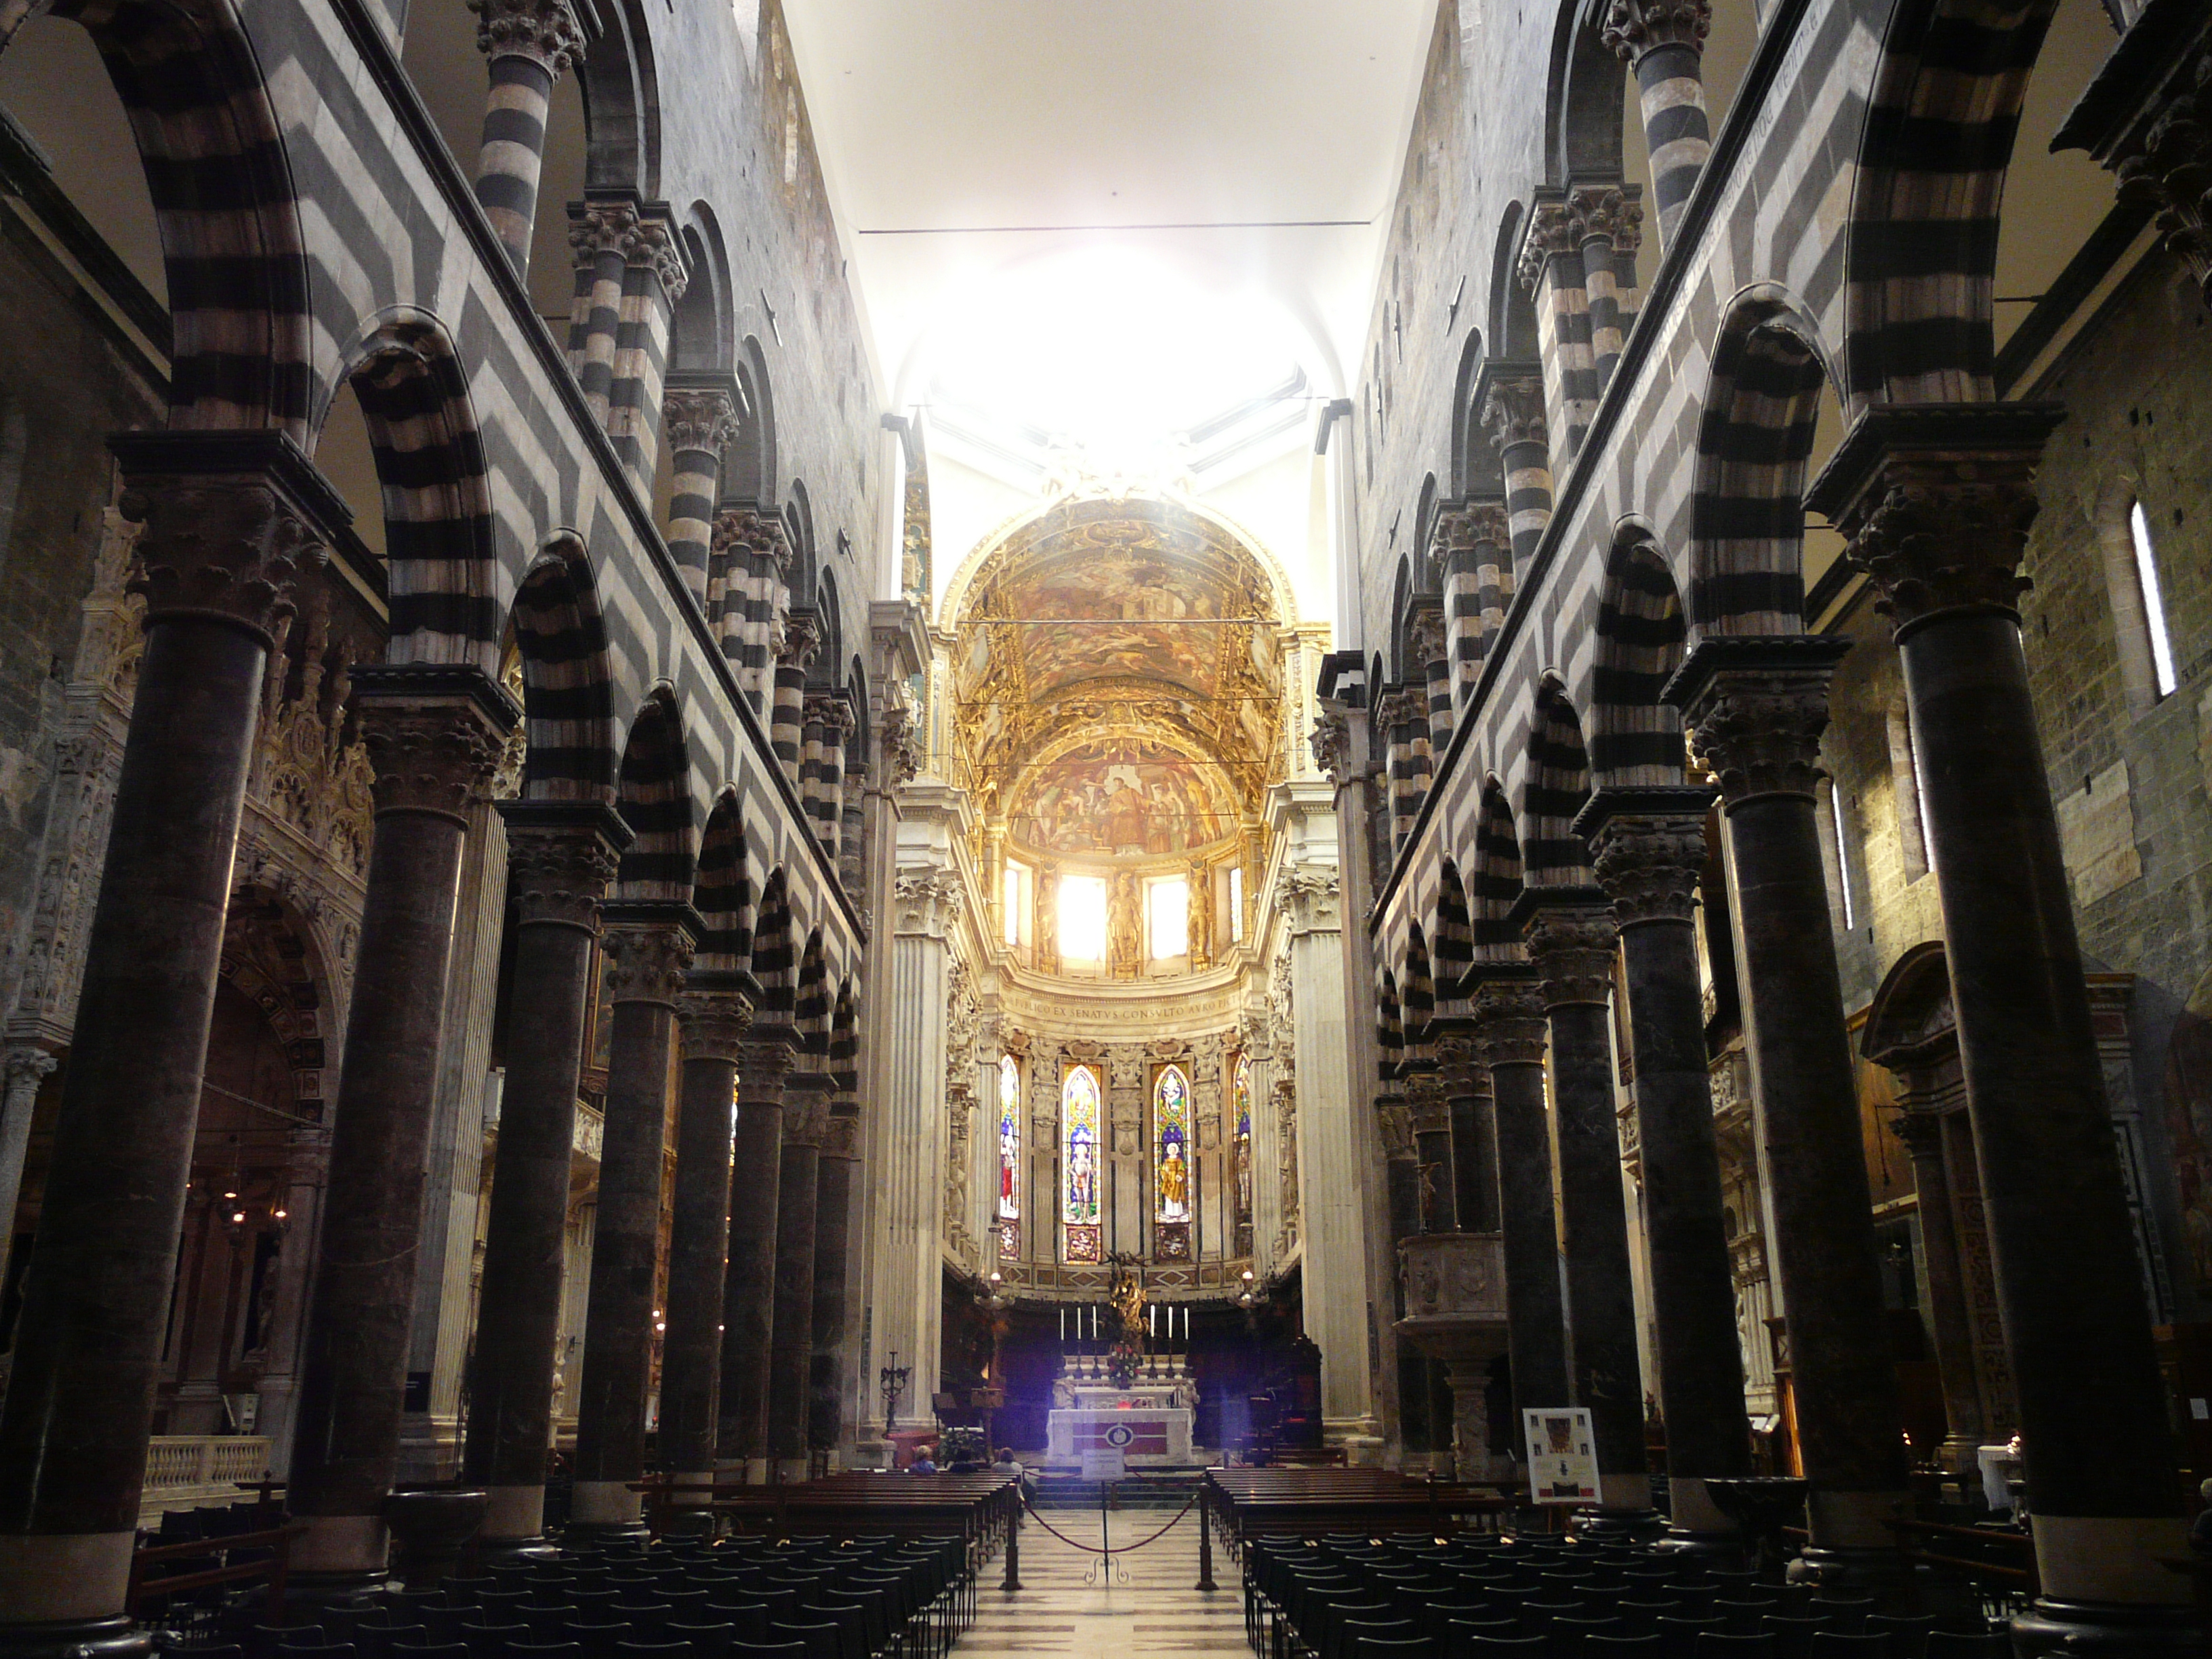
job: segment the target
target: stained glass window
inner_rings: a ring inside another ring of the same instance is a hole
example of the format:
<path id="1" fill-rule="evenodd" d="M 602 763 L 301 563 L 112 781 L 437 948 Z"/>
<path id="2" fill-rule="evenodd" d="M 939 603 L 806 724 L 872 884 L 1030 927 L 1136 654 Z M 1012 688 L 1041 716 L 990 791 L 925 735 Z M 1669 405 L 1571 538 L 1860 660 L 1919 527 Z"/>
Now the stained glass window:
<path id="1" fill-rule="evenodd" d="M 1154 1103 L 1156 1219 L 1164 1223 L 1188 1222 L 1191 1215 L 1192 1164 L 1190 1159 L 1188 1083 L 1179 1066 L 1164 1066 L 1156 1080 Z"/>
<path id="2" fill-rule="evenodd" d="M 1019 1217 L 1019 1149 L 1021 1095 L 1019 1069 L 1016 1060 L 1010 1054 L 1001 1056 L 999 1083 L 999 1129 L 1000 1188 L 997 1212 L 1002 1220 L 1013 1220 Z"/>
<path id="3" fill-rule="evenodd" d="M 1066 1150 L 1063 1219 L 1073 1225 L 1096 1225 L 1100 1213 L 1097 1156 L 1101 1095 L 1096 1074 L 1089 1066 L 1079 1065 L 1069 1068 L 1063 1086 L 1063 1122 Z"/>
<path id="4" fill-rule="evenodd" d="M 1236 1214 L 1240 1225 L 1250 1223 L 1252 1212 L 1252 1149 L 1251 1071 L 1249 1059 L 1240 1055 L 1235 1068 L 1233 1085 Z"/>

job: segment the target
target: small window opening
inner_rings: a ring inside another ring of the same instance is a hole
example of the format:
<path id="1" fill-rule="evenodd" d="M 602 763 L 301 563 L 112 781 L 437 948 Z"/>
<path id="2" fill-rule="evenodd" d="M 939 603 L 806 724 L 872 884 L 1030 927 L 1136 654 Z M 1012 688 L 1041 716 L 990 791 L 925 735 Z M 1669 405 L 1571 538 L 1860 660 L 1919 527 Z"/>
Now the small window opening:
<path id="1" fill-rule="evenodd" d="M 2152 659 L 2156 695 L 2161 698 L 2172 694 L 2179 688 L 2154 552 L 2145 509 L 2139 499 L 2130 506 L 2130 526 L 2136 569 Z"/>

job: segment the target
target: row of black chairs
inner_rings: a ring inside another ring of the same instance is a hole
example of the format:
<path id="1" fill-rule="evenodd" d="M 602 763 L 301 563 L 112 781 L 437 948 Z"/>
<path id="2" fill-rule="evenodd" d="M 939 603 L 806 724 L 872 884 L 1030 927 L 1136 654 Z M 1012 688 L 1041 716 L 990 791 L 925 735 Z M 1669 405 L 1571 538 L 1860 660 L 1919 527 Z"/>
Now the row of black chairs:
<path id="1" fill-rule="evenodd" d="M 559 1550 L 557 1556 L 493 1563 L 425 1591 L 399 1590 L 315 1611 L 313 1623 L 252 1626 L 230 1642 L 174 1649 L 181 1659 L 940 1659 L 975 1617 L 975 1589 L 966 1547 L 961 1539 L 796 1538 L 615 1543 Z"/>
<path id="2" fill-rule="evenodd" d="M 1253 1540 L 1243 1551 L 1247 1640 L 1268 1659 L 2004 1659 L 2008 1645 L 1985 1625 L 1940 1628 L 1936 1620 L 1881 1614 L 1871 1597 L 1757 1582 L 1750 1572 L 1710 1566 L 1701 1558 L 1636 1547 L 1547 1537 L 1380 1540 L 1347 1535 L 1309 1540 Z"/>

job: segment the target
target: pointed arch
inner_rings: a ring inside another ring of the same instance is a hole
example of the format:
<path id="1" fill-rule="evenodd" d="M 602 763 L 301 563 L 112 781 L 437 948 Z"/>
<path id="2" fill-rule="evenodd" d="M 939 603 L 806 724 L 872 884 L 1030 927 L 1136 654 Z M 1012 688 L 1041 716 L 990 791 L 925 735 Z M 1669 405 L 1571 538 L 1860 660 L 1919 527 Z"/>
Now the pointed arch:
<path id="1" fill-rule="evenodd" d="M 726 788 L 716 798 L 707 820 L 695 876 L 692 901 L 704 924 L 695 958 L 698 968 L 728 971 L 744 968 L 751 953 L 755 917 L 753 882 L 738 795 L 734 788 Z"/>
<path id="2" fill-rule="evenodd" d="M 606 632 L 590 563 L 580 538 L 568 530 L 556 535 L 526 574 L 516 594 L 511 617 L 522 662 L 527 746 L 522 793 L 525 799 L 612 802 L 617 763 Z"/>
<path id="3" fill-rule="evenodd" d="M 786 872 L 781 865 L 771 872 L 763 889 L 750 956 L 750 968 L 759 986 L 758 1017 L 761 1024 L 788 1024 L 795 1012 L 797 963 L 793 938 L 793 919 Z"/>
<path id="4" fill-rule="evenodd" d="M 857 1110 L 858 1068 L 858 999 L 854 981 L 848 975 L 840 980 L 833 1004 L 828 1045 L 828 1072 L 842 1110 Z"/>
<path id="5" fill-rule="evenodd" d="M 1399 1076 L 1405 1045 L 1404 1025 L 1396 980 L 1389 969 L 1378 965 L 1376 971 L 1376 1033 L 1379 1079 L 1389 1083 Z"/>
<path id="6" fill-rule="evenodd" d="M 1522 798 L 1528 831 L 1522 844 L 1524 883 L 1533 887 L 1583 884 L 1592 881 L 1587 843 L 1571 828 L 1575 817 L 1589 796 L 1589 769 L 1580 722 L 1561 685 L 1549 675 L 1540 684 L 1528 744 L 1528 769 Z"/>
<path id="7" fill-rule="evenodd" d="M 1589 765 L 1599 787 L 1680 784 L 1682 779 L 1684 751 L 1679 712 L 1660 700 L 1660 691 L 1683 659 L 1686 631 L 1683 608 L 1671 573 L 1647 530 L 1625 526 L 1608 559 L 1598 615 L 1597 659 L 1592 679 Z"/>
<path id="8" fill-rule="evenodd" d="M 471 664 L 496 677 L 501 628 L 497 558 L 487 459 L 462 363 L 445 325 L 428 313 L 401 307 L 382 314 L 350 354 L 346 374 L 362 415 L 380 483 L 388 560 L 390 632 L 386 660 L 396 663 Z M 331 404 L 325 400 L 319 418 L 326 422 Z"/>
<path id="9" fill-rule="evenodd" d="M 1435 996 L 1439 1006 L 1455 1004 L 1463 999 L 1462 981 L 1474 961 L 1473 926 L 1465 889 L 1456 862 L 1448 856 L 1442 861 L 1433 928 Z"/>
<path id="10" fill-rule="evenodd" d="M 1698 434 L 1691 515 L 1691 623 L 1700 634 L 1795 635 L 1804 630 L 1802 550 L 1806 471 L 1827 367 L 1817 328 L 1803 307 L 1775 284 L 1759 284 L 1741 294 L 1723 319 L 1711 362 Z"/>
<path id="11" fill-rule="evenodd" d="M 1476 829 L 1474 875 L 1470 891 L 1474 951 L 1476 962 L 1488 963 L 1518 962 L 1523 951 L 1519 933 L 1510 920 L 1524 887 L 1522 859 L 1513 815 L 1503 784 L 1493 774 L 1485 785 Z"/>
<path id="12" fill-rule="evenodd" d="M 1435 1012 L 1435 983 L 1427 939 L 1418 922 L 1409 923 L 1401 991 L 1404 1047 L 1403 1063 L 1408 1066 L 1429 1065 L 1434 1059 L 1432 1022 Z"/>
<path id="13" fill-rule="evenodd" d="M 622 757 L 617 781 L 617 808 L 635 837 L 622 858 L 615 890 L 624 900 L 684 902 L 692 898 L 696 856 L 694 809 L 690 787 L 690 768 L 680 713 L 671 689 L 657 686 L 634 720 Z"/>
<path id="14" fill-rule="evenodd" d="M 793 993 L 793 1024 L 811 1069 L 827 1071 L 832 1004 L 822 931 L 817 927 L 808 933 L 800 957 Z"/>

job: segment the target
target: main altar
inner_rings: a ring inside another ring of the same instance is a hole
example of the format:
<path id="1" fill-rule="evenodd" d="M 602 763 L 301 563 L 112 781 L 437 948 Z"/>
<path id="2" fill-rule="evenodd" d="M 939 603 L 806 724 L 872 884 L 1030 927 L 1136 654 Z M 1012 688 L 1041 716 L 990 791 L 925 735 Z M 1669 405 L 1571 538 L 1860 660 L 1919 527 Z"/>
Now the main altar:
<path id="1" fill-rule="evenodd" d="M 1048 1465 L 1079 1465 L 1086 1453 L 1120 1451 L 1131 1468 L 1175 1467 L 1193 1463 L 1193 1427 L 1198 1389 L 1181 1355 L 1141 1365 L 1127 1383 L 1119 1383 L 1095 1369 L 1086 1372 L 1080 1359 L 1068 1361 L 1054 1386 L 1054 1407 L 1048 1415 Z"/>

